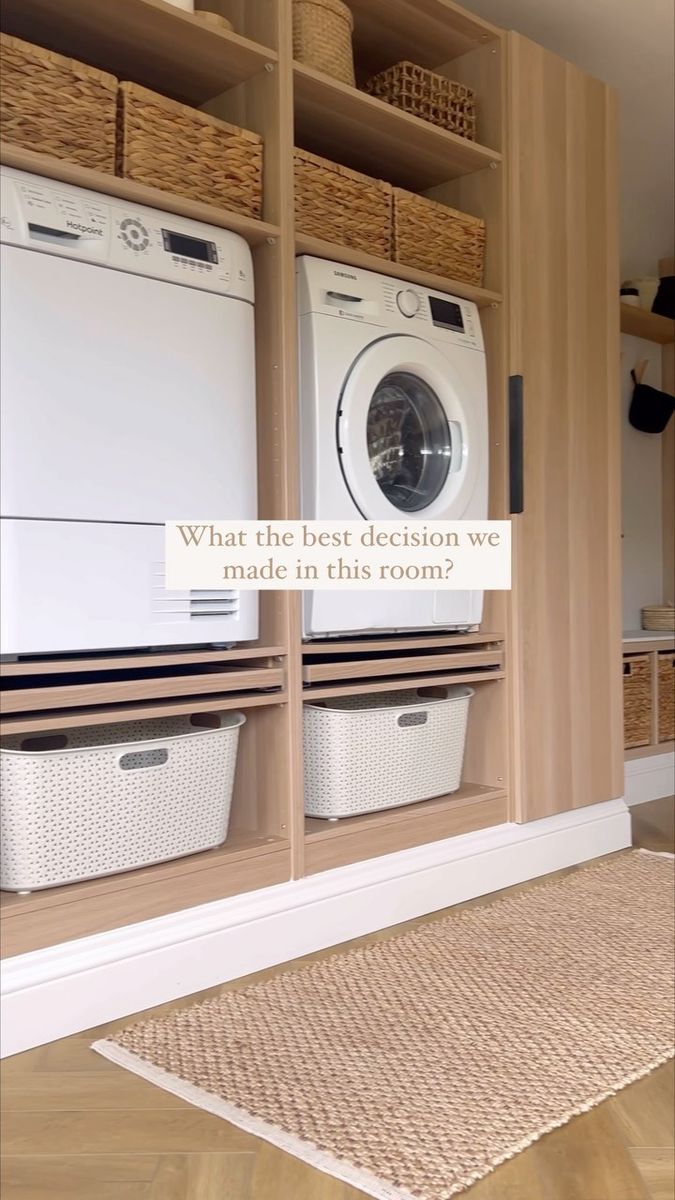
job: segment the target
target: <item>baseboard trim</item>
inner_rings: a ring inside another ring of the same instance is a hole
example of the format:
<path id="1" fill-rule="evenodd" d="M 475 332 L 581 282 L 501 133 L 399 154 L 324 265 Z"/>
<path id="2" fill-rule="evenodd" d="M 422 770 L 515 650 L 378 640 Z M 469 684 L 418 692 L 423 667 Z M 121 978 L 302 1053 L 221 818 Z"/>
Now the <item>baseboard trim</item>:
<path id="1" fill-rule="evenodd" d="M 625 761 L 625 799 L 628 806 L 633 807 L 657 799 L 673 795 L 675 788 L 675 752 L 668 752 Z"/>
<path id="2" fill-rule="evenodd" d="M 1 1004 L 2 1056 L 6 1056 L 402 922 L 629 846 L 631 842 L 630 815 L 624 800 L 618 799 L 522 825 L 506 824 L 344 867 L 5 960 L 2 971 Z"/>

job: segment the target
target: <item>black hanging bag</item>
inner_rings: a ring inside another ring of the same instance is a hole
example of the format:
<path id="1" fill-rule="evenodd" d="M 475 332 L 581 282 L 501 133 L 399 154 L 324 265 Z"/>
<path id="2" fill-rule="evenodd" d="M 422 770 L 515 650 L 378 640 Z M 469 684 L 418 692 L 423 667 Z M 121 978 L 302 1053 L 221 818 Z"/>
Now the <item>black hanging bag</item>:
<path id="1" fill-rule="evenodd" d="M 634 384 L 634 389 L 629 411 L 629 422 L 636 429 L 644 433 L 659 434 L 664 431 L 675 408 L 675 397 L 651 386 L 637 382 L 634 372 L 630 371 Z"/>

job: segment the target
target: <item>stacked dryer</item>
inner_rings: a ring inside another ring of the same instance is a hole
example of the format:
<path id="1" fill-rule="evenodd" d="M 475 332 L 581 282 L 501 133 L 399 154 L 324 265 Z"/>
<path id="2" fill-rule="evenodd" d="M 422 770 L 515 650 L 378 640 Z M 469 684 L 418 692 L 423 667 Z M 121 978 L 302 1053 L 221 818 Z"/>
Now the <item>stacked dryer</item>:
<path id="1" fill-rule="evenodd" d="M 253 519 L 257 516 L 253 283 L 251 254 L 243 239 L 226 231 L 6 168 L 2 169 L 2 654 L 23 655 L 128 647 L 237 642 L 258 636 L 257 594 L 230 590 L 167 592 L 164 587 L 164 521 L 171 519 Z"/>

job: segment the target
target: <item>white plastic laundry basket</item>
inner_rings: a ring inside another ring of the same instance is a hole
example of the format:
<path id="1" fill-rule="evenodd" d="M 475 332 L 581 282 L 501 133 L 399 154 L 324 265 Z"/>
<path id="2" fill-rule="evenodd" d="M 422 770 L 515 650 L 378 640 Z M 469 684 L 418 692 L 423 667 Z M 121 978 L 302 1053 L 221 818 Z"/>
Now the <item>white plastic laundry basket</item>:
<path id="1" fill-rule="evenodd" d="M 199 714 L 87 727 L 37 735 L 12 735 L 0 741 L 0 888 L 12 891 L 30 891 L 128 870 L 214 847 L 226 840 L 234 779 L 239 731 L 246 718 L 241 712 L 218 714 Z"/>
<path id="2" fill-rule="evenodd" d="M 333 819 L 406 805 L 455 791 L 460 786 L 469 703 L 474 690 L 463 686 L 434 687 L 427 689 L 407 690 L 381 695 L 355 696 L 304 704 L 304 753 L 305 811 L 308 816 Z"/>

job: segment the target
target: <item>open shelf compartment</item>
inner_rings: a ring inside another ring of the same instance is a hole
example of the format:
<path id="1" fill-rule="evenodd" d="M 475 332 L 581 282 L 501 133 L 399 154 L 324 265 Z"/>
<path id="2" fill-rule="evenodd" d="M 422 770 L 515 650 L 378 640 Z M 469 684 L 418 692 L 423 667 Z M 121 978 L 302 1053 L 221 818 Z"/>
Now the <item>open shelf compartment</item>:
<path id="1" fill-rule="evenodd" d="M 207 24 L 198 17 L 162 0 L 57 0 L 2 0 L 2 30 L 27 41 L 36 43 L 172 97 L 197 106 L 250 78 L 278 58 L 275 51 L 235 32 Z"/>
<path id="2" fill-rule="evenodd" d="M 21 895 L 8 892 L 0 892 L 3 956 L 10 956 L 152 918 L 290 879 L 290 841 L 291 805 L 288 790 L 283 781 L 291 748 L 288 733 L 288 707 L 280 697 L 257 706 L 248 696 L 240 696 L 236 705 L 247 717 L 240 731 L 233 796 L 227 840 L 220 847 L 138 869 Z M 107 720 L 131 719 L 132 713 L 114 712 Z M 179 711 L 166 705 L 163 712 L 145 713 L 154 716 Z M 204 704 L 183 711 L 209 711 Z M 223 707 L 214 702 L 212 712 Z"/>

